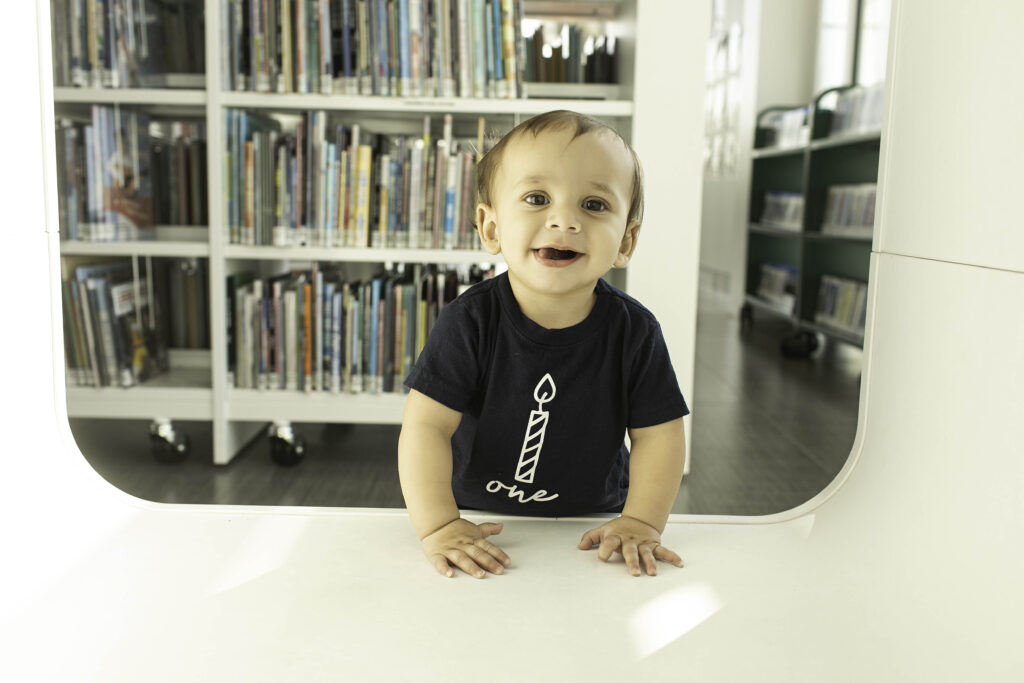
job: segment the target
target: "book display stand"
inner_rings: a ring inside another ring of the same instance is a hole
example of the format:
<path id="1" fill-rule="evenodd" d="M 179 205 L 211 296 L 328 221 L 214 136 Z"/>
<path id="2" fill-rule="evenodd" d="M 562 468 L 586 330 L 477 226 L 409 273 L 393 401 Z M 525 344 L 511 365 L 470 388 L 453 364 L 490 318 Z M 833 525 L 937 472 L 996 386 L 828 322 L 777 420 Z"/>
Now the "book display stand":
<path id="1" fill-rule="evenodd" d="M 401 13 L 428 3 L 468 17 L 478 8 L 511 11 L 517 20 L 549 14 L 554 3 L 517 0 L 348 0 L 272 0 L 270 16 L 258 13 L 249 0 L 192 0 L 204 13 L 205 36 L 190 34 L 188 44 L 176 49 L 203 52 L 203 88 L 122 87 L 127 84 L 195 84 L 196 76 L 169 78 L 153 75 L 133 81 L 127 67 L 119 87 L 86 77 L 75 85 L 55 79 L 55 114 L 87 120 L 94 104 L 158 117 L 172 115 L 200 120 L 205 130 L 202 197 L 208 226 L 157 225 L 148 238 L 107 241 L 68 240 L 62 223 L 62 265 L 70 273 L 79 264 L 120 258 L 131 262 L 137 285 L 160 259 L 188 259 L 204 268 L 198 316 L 209 323 L 201 348 L 167 348 L 166 371 L 129 387 L 68 382 L 68 413 L 70 417 L 154 420 L 151 432 L 155 447 L 171 460 L 188 446 L 187 437 L 173 430 L 173 420 L 212 421 L 214 463 L 226 464 L 255 437 L 269 436 L 283 464 L 299 461 L 303 441 L 290 429 L 289 422 L 400 424 L 405 397 L 399 380 L 388 392 L 375 388 L 331 390 L 329 379 L 293 390 L 256 384 L 242 389 L 234 367 L 237 338 L 232 338 L 232 322 L 240 320 L 232 284 L 252 274 L 268 283 L 283 274 L 353 267 L 362 279 L 398 267 L 420 274 L 432 267 L 493 267 L 503 261 L 463 242 L 418 247 L 407 244 L 348 244 L 278 238 L 284 220 L 271 211 L 265 242 L 233 239 L 231 222 L 240 214 L 232 214 L 232 112 L 239 112 L 266 121 L 291 121 L 316 111 L 330 116 L 331 141 L 336 126 L 413 140 L 424 133 L 424 117 L 432 118 L 434 141 L 442 137 L 441 124 L 450 122 L 455 140 L 477 139 L 479 120 L 484 117 L 489 135 L 506 131 L 526 117 L 557 109 L 574 109 L 611 124 L 629 141 L 636 136 L 634 113 L 643 98 L 658 99 L 656 89 L 635 90 L 635 48 L 644 37 L 637 32 L 638 0 L 559 3 L 558 15 L 577 13 L 581 20 L 598 14 L 615 29 L 617 86 L 565 84 L 566 93 L 558 98 L 559 83 L 517 83 L 521 97 L 487 88 L 435 94 L 409 95 L 400 73 L 398 95 L 363 95 L 358 82 L 300 92 L 295 82 L 283 93 L 276 80 L 265 82 L 251 62 L 256 53 L 238 54 L 237 19 L 244 16 L 245 30 L 262 31 L 261 25 L 283 27 L 284 14 L 300 7 L 325 13 L 337 22 L 342 10 L 376 8 L 397 12 L 392 28 L 405 30 L 412 24 Z M 653 177 L 672 165 L 671 150 L 644 158 L 645 174 Z M 651 41 L 655 61 L 670 61 L 673 47 Z M 90 6 L 91 0 L 53 0 L 55 18 L 68 4 Z M 266 53 L 277 66 L 288 46 L 270 44 Z M 659 273 L 630 273 L 630 282 L 659 279 Z M 568 99 L 578 92 L 601 97 L 618 94 L 618 99 Z M 643 131 L 659 139 L 671 139 L 674 130 Z M 176 314 L 172 301 L 162 315 L 169 320 Z M 329 191 L 319 209 L 331 211 Z M 624 287 L 624 274 L 618 273 L 612 284 Z M 658 250 L 656 237 L 643 248 Z M 257 306 L 252 315 L 268 315 Z"/>
<path id="2" fill-rule="evenodd" d="M 819 346 L 818 334 L 863 346 L 864 312 L 872 239 L 872 228 L 880 144 L 881 87 L 842 86 L 821 92 L 809 106 L 778 106 L 758 113 L 751 181 L 745 298 L 740 317 L 744 326 L 752 324 L 755 311 L 791 321 L 797 330 L 781 344 L 783 353 L 795 356 L 808 355 Z"/>

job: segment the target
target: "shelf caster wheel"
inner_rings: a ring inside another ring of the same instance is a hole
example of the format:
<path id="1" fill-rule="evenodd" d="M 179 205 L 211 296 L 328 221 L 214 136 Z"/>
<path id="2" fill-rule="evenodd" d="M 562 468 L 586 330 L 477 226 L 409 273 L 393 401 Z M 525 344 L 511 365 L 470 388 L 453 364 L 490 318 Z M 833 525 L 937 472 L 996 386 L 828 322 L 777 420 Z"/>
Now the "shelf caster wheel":
<path id="1" fill-rule="evenodd" d="M 268 433 L 270 442 L 272 460 L 278 465 L 289 467 L 297 465 L 305 457 L 305 440 L 296 435 L 289 422 L 275 422 L 269 429 Z"/>
<path id="2" fill-rule="evenodd" d="M 164 418 L 156 418 L 150 426 L 150 446 L 152 455 L 157 461 L 165 463 L 177 463 L 187 459 L 191 449 L 189 437 L 183 433 L 176 431 L 171 421 Z"/>
<path id="3" fill-rule="evenodd" d="M 790 336 L 783 339 L 780 343 L 780 350 L 783 356 L 791 358 L 809 358 L 821 345 L 821 340 L 819 340 L 817 333 L 810 331 L 803 330 L 794 333 Z"/>

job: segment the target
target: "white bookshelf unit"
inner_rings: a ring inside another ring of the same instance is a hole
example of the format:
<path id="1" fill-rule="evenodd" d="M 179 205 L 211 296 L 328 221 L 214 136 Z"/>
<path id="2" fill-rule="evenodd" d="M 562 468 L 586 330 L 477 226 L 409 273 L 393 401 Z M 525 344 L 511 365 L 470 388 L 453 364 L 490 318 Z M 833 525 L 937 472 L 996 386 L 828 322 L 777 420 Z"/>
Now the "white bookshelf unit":
<path id="1" fill-rule="evenodd" d="M 692 405 L 693 350 L 699 230 L 703 64 L 709 9 L 698 3 L 597 0 L 563 3 L 525 1 L 524 16 L 549 13 L 554 4 L 577 16 L 593 15 L 594 7 L 617 34 L 619 86 L 584 89 L 585 93 L 619 94 L 620 99 L 569 99 L 579 86 L 566 87 L 566 96 L 558 97 L 558 85 L 545 84 L 532 90 L 544 98 L 506 99 L 269 94 L 225 91 L 222 34 L 222 0 L 205 0 L 205 89 L 178 90 L 56 87 L 54 93 L 56 110 L 100 104 L 120 105 L 159 113 L 180 112 L 205 120 L 209 228 L 158 226 L 155 242 L 61 242 L 62 259 L 87 256 L 188 257 L 208 260 L 209 351 L 171 352 L 171 371 L 130 389 L 68 386 L 68 413 L 70 417 L 199 420 L 212 421 L 214 464 L 226 464 L 272 421 L 400 424 L 405 394 L 356 394 L 238 389 L 229 384 L 226 319 L 227 276 L 246 267 L 277 262 L 289 267 L 316 262 L 437 264 L 501 262 L 482 251 L 464 250 L 245 246 L 228 243 L 224 206 L 225 113 L 228 108 L 289 113 L 320 110 L 342 112 L 356 120 L 378 123 L 383 130 L 416 131 L 427 113 L 439 119 L 447 113 L 467 125 L 486 115 L 489 128 L 508 128 L 526 117 L 556 109 L 571 109 L 600 118 L 616 127 L 637 148 L 644 165 L 647 199 L 645 227 L 634 264 L 612 281 L 641 299 L 661 320 L 683 392 Z M 675 79 L 655 75 L 663 66 L 685 63 Z"/>

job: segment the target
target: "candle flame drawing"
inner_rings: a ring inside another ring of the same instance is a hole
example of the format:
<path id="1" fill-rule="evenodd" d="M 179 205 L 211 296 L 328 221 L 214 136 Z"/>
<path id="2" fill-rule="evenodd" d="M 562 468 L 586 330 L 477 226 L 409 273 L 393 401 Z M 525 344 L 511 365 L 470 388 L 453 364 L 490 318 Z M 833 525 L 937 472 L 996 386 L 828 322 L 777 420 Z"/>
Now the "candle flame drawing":
<path id="1" fill-rule="evenodd" d="M 556 388 L 550 373 L 544 375 L 534 389 L 534 398 L 538 403 L 537 409 L 531 411 L 514 480 L 524 483 L 533 483 L 534 478 L 544 440 L 546 428 L 550 412 L 543 410 L 544 404 L 552 400 L 556 393 Z"/>

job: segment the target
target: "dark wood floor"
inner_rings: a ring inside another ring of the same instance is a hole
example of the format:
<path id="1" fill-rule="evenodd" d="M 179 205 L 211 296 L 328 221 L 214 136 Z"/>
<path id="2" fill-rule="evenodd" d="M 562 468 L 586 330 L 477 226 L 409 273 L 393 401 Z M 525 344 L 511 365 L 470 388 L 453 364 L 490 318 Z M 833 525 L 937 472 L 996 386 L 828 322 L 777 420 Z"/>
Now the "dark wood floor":
<path id="1" fill-rule="evenodd" d="M 741 333 L 735 313 L 718 311 L 702 305 L 699 315 L 691 442 L 692 469 L 681 487 L 673 511 L 681 513 L 762 515 L 786 510 L 809 499 L 828 484 L 845 462 L 854 438 L 857 416 L 861 359 L 861 350 L 839 343 L 829 343 L 811 359 L 787 359 L 778 352 L 779 339 L 790 329 L 785 323 L 760 317 L 751 331 Z M 175 426 L 189 434 L 193 446 L 190 458 L 179 464 L 158 464 L 148 451 L 148 421 L 73 420 L 70 425 L 83 454 L 104 478 L 121 489 L 143 499 L 170 503 L 366 507 L 404 507 L 396 472 L 397 426 L 295 424 L 309 445 L 306 457 L 298 467 L 282 468 L 272 463 L 267 439 L 258 439 L 226 466 L 212 465 L 210 424 L 184 421 Z"/>

